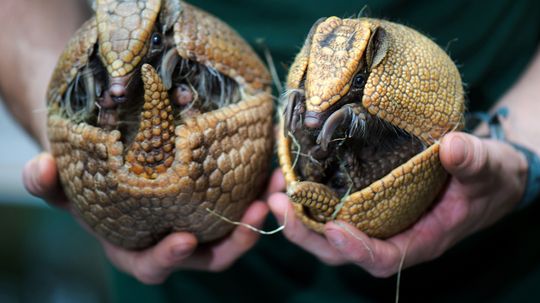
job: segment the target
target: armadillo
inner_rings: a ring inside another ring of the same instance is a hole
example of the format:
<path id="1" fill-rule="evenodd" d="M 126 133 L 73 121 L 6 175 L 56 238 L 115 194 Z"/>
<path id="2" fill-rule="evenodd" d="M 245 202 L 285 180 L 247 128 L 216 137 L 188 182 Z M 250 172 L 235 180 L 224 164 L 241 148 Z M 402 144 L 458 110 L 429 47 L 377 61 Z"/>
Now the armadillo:
<path id="1" fill-rule="evenodd" d="M 239 220 L 248 206 L 257 196 L 265 180 L 272 153 L 272 102 L 269 73 L 250 46 L 231 28 L 215 17 L 189 4 L 175 0 L 120 1 L 98 0 L 95 4 L 95 15 L 83 25 L 69 42 L 58 62 L 48 89 L 48 131 L 52 152 L 57 162 L 61 183 L 75 213 L 98 235 L 119 246 L 129 249 L 141 249 L 152 245 L 171 232 L 184 231 L 193 233 L 200 242 L 209 242 L 227 235 L 234 227 L 211 213 L 217 213 L 231 220 Z"/>
<path id="2" fill-rule="evenodd" d="M 445 183 L 447 175 L 439 160 L 439 139 L 449 131 L 458 130 L 463 126 L 464 98 L 463 87 L 458 69 L 446 53 L 430 39 L 409 27 L 383 20 L 366 18 L 344 19 L 331 17 L 320 19 L 312 28 L 301 50 L 295 58 L 288 75 L 286 91 L 282 98 L 283 110 L 278 141 L 279 159 L 287 185 L 287 192 L 293 202 L 296 213 L 307 226 L 321 233 L 326 222 L 336 220 L 348 222 L 370 236 L 381 238 L 391 237 L 413 224 L 429 207 Z"/>

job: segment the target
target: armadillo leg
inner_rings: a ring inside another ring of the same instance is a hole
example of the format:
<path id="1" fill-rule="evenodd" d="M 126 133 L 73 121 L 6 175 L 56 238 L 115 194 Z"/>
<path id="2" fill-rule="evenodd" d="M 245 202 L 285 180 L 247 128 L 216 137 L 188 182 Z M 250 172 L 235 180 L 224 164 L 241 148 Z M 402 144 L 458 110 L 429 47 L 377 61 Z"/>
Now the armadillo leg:
<path id="1" fill-rule="evenodd" d="M 337 206 L 340 202 L 340 198 L 328 187 L 319 183 L 307 181 L 303 181 L 301 182 L 296 182 L 290 185 L 287 191 L 287 193 L 294 203 L 297 203 L 304 206 L 309 212 L 315 220 L 322 222 L 331 221 Z"/>

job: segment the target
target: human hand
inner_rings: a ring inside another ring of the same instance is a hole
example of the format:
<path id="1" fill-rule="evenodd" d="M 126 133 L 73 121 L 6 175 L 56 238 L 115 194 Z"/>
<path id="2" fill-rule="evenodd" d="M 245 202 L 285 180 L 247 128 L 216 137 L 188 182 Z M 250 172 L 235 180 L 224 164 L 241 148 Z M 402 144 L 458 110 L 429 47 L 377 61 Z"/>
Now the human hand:
<path id="1" fill-rule="evenodd" d="M 211 271 L 220 271 L 225 269 L 254 245 L 260 235 L 239 225 L 230 235 L 216 243 L 196 249 L 198 245 L 197 240 L 193 234 L 185 232 L 178 232 L 170 234 L 154 246 L 142 251 L 129 251 L 116 246 L 98 237 L 110 261 L 119 269 L 133 276 L 143 283 L 148 284 L 161 284 L 174 271 L 180 269 L 193 269 Z M 70 204 L 59 183 L 55 159 L 49 153 L 43 153 L 28 162 L 23 171 L 23 182 L 29 193 L 42 198 L 52 205 L 70 211 Z M 268 207 L 261 201 L 256 201 L 246 211 L 241 222 L 257 227 L 261 226 L 268 212 Z M 270 187 L 266 189 L 268 194 L 279 189 Z"/>
<path id="2" fill-rule="evenodd" d="M 473 233 L 492 224 L 512 210 L 523 193 L 527 171 L 527 162 L 523 155 L 508 144 L 498 141 L 482 139 L 462 133 L 450 133 L 441 140 L 440 157 L 442 164 L 451 175 L 450 182 L 432 209 L 407 230 L 386 240 L 371 238 L 350 225 L 340 221 L 330 222 L 325 225 L 324 236 L 309 230 L 298 218 L 288 218 L 284 233 L 289 240 L 315 255 L 322 261 L 331 265 L 350 263 L 358 265 L 376 277 L 389 277 L 400 269 L 401 260 L 404 256 L 403 268 L 431 260 L 438 257 L 460 240 Z M 279 221 L 283 222 L 285 213 L 295 212 L 285 193 L 275 193 L 269 197 L 269 207 Z M 273 180 L 274 183 L 284 183 L 280 180 Z M 274 175 L 273 178 L 284 178 Z"/>

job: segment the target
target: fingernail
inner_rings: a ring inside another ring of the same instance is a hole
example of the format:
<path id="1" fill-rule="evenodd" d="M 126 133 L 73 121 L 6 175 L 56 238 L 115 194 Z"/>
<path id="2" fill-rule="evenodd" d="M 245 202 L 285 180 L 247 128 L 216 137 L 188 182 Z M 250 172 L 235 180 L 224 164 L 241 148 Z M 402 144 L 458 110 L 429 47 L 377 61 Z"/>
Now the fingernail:
<path id="1" fill-rule="evenodd" d="M 31 193 L 35 195 L 40 194 L 39 171 L 39 163 L 37 158 L 33 158 L 30 162 L 25 169 L 26 173 L 27 175 L 28 173 L 29 180 L 28 189 Z"/>
<path id="2" fill-rule="evenodd" d="M 192 246 L 190 245 L 183 244 L 179 244 L 175 246 L 174 245 L 171 251 L 173 259 L 181 259 L 185 258 L 191 254 L 192 250 Z"/>
<path id="3" fill-rule="evenodd" d="M 45 160 L 44 162 L 45 156 L 43 155 L 39 155 L 36 160 L 37 164 L 36 166 L 37 171 L 37 175 L 41 178 L 44 174 L 45 173 L 47 168 L 46 165 L 47 165 Z"/>
<path id="4" fill-rule="evenodd" d="M 450 148 L 452 156 L 451 159 L 452 159 L 452 163 L 454 166 L 458 166 L 465 162 L 467 158 L 468 153 L 468 149 L 467 144 L 464 139 L 457 135 L 453 137 L 450 143 Z"/>
<path id="5" fill-rule="evenodd" d="M 31 173 L 34 169 L 34 165 L 35 159 L 31 159 L 24 165 L 23 170 L 23 176 L 26 177 L 30 177 L 31 175 Z"/>
<path id="6" fill-rule="evenodd" d="M 346 246 L 346 241 L 347 241 L 342 232 L 333 229 L 329 229 L 328 231 L 327 229 L 327 237 L 333 246 L 338 248 L 342 248 Z"/>

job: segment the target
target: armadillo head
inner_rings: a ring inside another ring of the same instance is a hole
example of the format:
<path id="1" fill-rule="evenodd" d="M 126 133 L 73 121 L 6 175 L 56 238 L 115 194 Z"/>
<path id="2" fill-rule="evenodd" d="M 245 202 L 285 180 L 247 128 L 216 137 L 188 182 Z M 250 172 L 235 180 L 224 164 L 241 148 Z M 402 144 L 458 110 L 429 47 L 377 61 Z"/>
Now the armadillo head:
<path id="1" fill-rule="evenodd" d="M 342 19 L 335 17 L 331 17 L 314 26 L 312 38 L 308 46 L 309 54 L 304 85 L 306 101 L 305 127 L 314 128 L 320 127 L 326 112 L 342 99 L 349 91 L 354 84 L 354 76 L 365 68 L 365 59 L 366 51 L 372 32 L 368 23 L 349 19 Z"/>
<path id="2" fill-rule="evenodd" d="M 126 100 L 126 89 L 134 70 L 139 67 L 146 55 L 150 52 L 162 51 L 163 43 L 160 33 L 154 31 L 157 17 L 161 7 L 161 0 L 136 1 L 132 0 L 119 1 L 105 0 L 97 0 L 96 5 L 96 16 L 98 27 L 99 58 L 108 71 L 109 87 L 108 92 L 114 101 L 120 103 Z"/>
<path id="3" fill-rule="evenodd" d="M 312 28 L 304 46 L 291 69 L 288 78 L 288 87 L 303 88 L 306 108 L 304 126 L 313 129 L 320 128 L 326 118 L 341 105 L 346 103 L 357 102 L 362 99 L 363 89 L 371 69 L 379 65 L 386 55 L 388 48 L 388 43 L 383 30 L 364 19 L 342 19 L 335 17 L 330 17 L 325 19 L 320 19 Z"/>

